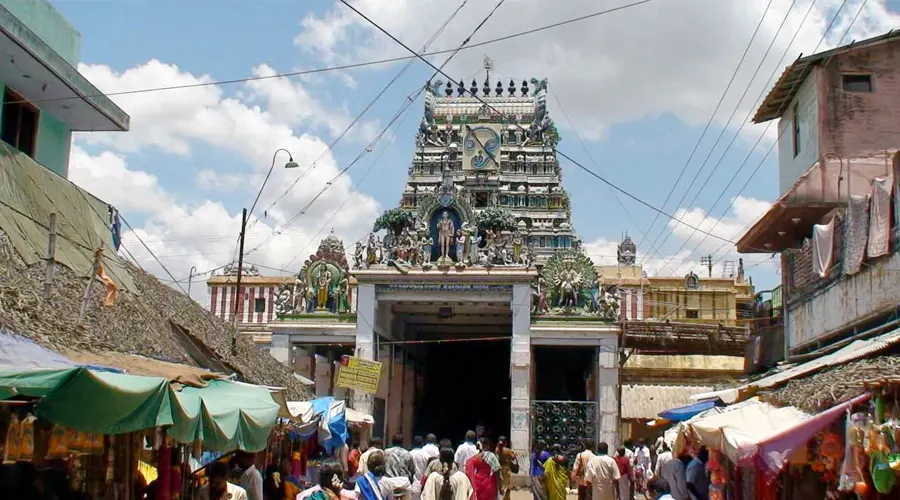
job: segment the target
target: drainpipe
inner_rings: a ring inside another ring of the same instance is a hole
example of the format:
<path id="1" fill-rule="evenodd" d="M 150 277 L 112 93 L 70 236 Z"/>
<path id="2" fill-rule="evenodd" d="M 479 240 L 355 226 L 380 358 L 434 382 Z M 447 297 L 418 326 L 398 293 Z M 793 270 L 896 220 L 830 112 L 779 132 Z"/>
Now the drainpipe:
<path id="1" fill-rule="evenodd" d="M 841 186 L 841 182 L 843 179 L 843 174 L 844 162 L 842 157 L 833 152 L 829 152 L 822 155 L 820 159 L 824 160 L 829 157 L 834 157 L 838 159 L 840 163 L 839 175 L 837 185 L 837 192 L 838 198 L 840 201 Z M 847 198 L 849 202 L 851 192 L 850 187 L 851 187 L 850 170 L 849 172 L 850 164 L 848 159 L 847 167 L 848 171 L 847 176 Z M 824 189 L 824 167 L 823 169 L 823 187 Z M 825 193 L 823 189 L 823 198 Z"/>

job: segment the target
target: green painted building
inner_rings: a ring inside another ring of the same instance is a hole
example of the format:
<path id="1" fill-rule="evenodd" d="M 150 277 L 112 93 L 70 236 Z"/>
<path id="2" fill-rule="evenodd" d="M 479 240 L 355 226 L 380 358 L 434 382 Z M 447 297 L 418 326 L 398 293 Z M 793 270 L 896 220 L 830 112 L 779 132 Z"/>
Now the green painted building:
<path id="1" fill-rule="evenodd" d="M 53 6 L 45 0 L 0 0 L 0 86 L 3 102 L 0 112 L 0 137 L 6 147 L 0 153 L 6 153 L 10 146 L 30 157 L 57 174 L 66 177 L 73 131 L 126 131 L 129 127 L 130 117 L 108 98 L 100 96 L 101 92 L 77 71 L 80 54 L 80 35 Z"/>

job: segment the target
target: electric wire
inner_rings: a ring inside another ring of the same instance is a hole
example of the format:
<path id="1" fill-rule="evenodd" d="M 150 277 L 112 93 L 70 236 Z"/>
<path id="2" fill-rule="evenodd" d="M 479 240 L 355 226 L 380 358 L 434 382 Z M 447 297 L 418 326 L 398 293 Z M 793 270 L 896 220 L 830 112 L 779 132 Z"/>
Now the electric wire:
<path id="1" fill-rule="evenodd" d="M 772 0 L 769 1 L 766 7 L 731 76 L 700 136 L 694 145 L 689 156 L 661 206 L 662 209 L 665 209 L 698 149 L 702 141 L 712 124 L 740 69 L 757 35 L 772 4 Z M 656 214 L 647 231 L 648 233 L 652 232 L 654 226 L 659 218 L 659 214 Z M 659 248 L 656 244 L 659 238 L 656 237 L 650 247 L 654 247 Z M 642 240 L 636 245 L 640 247 Z M 690 185 L 687 186 L 689 191 Z"/>
<path id="2" fill-rule="evenodd" d="M 705 214 L 699 225 L 702 225 L 707 219 L 726 192 L 742 170 L 753 152 L 766 134 L 773 122 L 769 121 L 765 128 L 762 132 L 751 150 L 714 202 L 712 206 Z M 757 166 L 734 197 L 732 197 L 731 201 L 722 214 L 716 221 L 710 230 L 711 231 L 715 229 L 734 204 L 737 198 L 747 186 L 751 180 L 759 170 L 766 159 L 770 155 L 774 148 L 778 143 L 785 130 L 781 130 L 773 143 Z M 816 46 L 811 53 L 816 53 L 821 45 L 825 40 L 829 32 L 836 22 L 842 10 L 848 1 L 844 0 L 840 7 L 836 12 Z M 803 23 L 801 24 L 784 53 L 775 70 L 760 94 L 756 101 L 757 105 L 760 103 L 764 93 L 767 89 L 768 85 L 778 72 L 778 68 L 789 50 L 800 30 Z M 748 122 L 755 106 L 748 112 L 747 116 L 733 137 L 725 151 L 726 152 L 734 142 L 745 124 Z M 692 232 L 690 236 L 684 240 L 682 244 L 679 248 L 673 255 L 677 255 L 689 242 L 693 237 L 695 233 Z M 856 18 L 855 16 L 838 43 L 840 44 L 852 28 Z M 703 237 L 688 257 L 694 253 L 707 238 Z M 867 1 L 863 0 L 857 15 L 857 17 Z M 796 81 L 792 86 L 791 91 L 800 83 Z M 811 10 L 814 0 L 807 11 L 807 17 Z M 723 153 L 716 166 L 720 163 L 724 157 L 725 153 Z M 697 196 L 695 195 L 694 199 L 687 205 L 692 205 Z M 805 15 L 803 21 L 807 20 Z M 698 196 L 700 191 L 696 192 Z M 712 171 L 715 171 L 715 166 Z M 707 181 L 710 179 L 707 176 Z M 702 190 L 703 186 L 699 189 Z"/>
<path id="3" fill-rule="evenodd" d="M 72 96 L 34 100 L 11 101 L 5 104 L 14 104 L 27 103 L 34 104 L 78 99 L 83 100 L 88 99 L 163 91 L 225 85 L 272 79 L 285 78 L 352 69 L 370 66 L 417 59 L 417 56 L 401 56 L 396 57 L 308 70 L 280 73 L 272 75 L 239 78 L 190 84 L 147 88 L 105 93 L 99 93 L 81 96 Z M 612 8 L 606 9 L 566 20 L 479 42 L 469 45 L 461 50 L 467 50 L 509 40 L 586 20 L 649 3 L 655 0 L 640 0 Z M 431 56 L 447 54 L 457 49 L 445 49 L 421 54 L 424 56 Z"/>

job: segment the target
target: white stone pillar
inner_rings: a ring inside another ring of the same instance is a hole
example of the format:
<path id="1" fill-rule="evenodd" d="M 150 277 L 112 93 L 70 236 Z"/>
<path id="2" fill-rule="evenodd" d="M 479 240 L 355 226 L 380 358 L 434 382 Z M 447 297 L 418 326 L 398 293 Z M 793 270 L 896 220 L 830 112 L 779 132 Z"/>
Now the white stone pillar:
<path id="1" fill-rule="evenodd" d="M 273 332 L 271 338 L 271 347 L 270 352 L 273 357 L 280 362 L 289 367 L 292 366 L 290 357 L 291 353 L 290 339 L 290 335 L 286 333 L 281 333 Z"/>
<path id="2" fill-rule="evenodd" d="M 374 330 L 376 305 L 375 286 L 371 284 L 360 284 L 357 289 L 357 308 L 355 356 L 365 359 L 371 360 L 375 359 L 375 335 Z M 352 408 L 371 415 L 374 415 L 374 400 L 372 395 L 354 391 Z M 383 366 L 383 370 L 388 369 Z"/>
<path id="3" fill-rule="evenodd" d="M 530 428 L 531 401 L 530 397 L 531 371 L 530 313 L 531 309 L 531 290 L 528 284 L 518 284 L 513 286 L 511 306 L 512 312 L 511 369 L 511 447 L 518 454 L 520 463 L 527 463 L 531 445 Z"/>
<path id="4" fill-rule="evenodd" d="M 598 442 L 606 442 L 611 449 L 616 449 L 619 444 L 619 372 L 618 335 L 614 333 L 602 339 L 598 354 L 597 384 L 597 420 L 598 432 L 597 436 Z"/>

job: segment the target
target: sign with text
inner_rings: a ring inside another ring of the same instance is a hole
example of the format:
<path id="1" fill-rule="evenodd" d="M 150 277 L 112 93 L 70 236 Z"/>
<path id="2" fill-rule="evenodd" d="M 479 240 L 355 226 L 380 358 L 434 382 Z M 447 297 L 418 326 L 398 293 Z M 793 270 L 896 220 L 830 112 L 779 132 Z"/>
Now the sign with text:
<path id="1" fill-rule="evenodd" d="M 374 394 L 377 392 L 382 366 L 381 362 L 362 359 L 357 357 L 343 355 L 337 381 L 337 386 L 342 388 L 351 389 L 367 393 Z"/>

